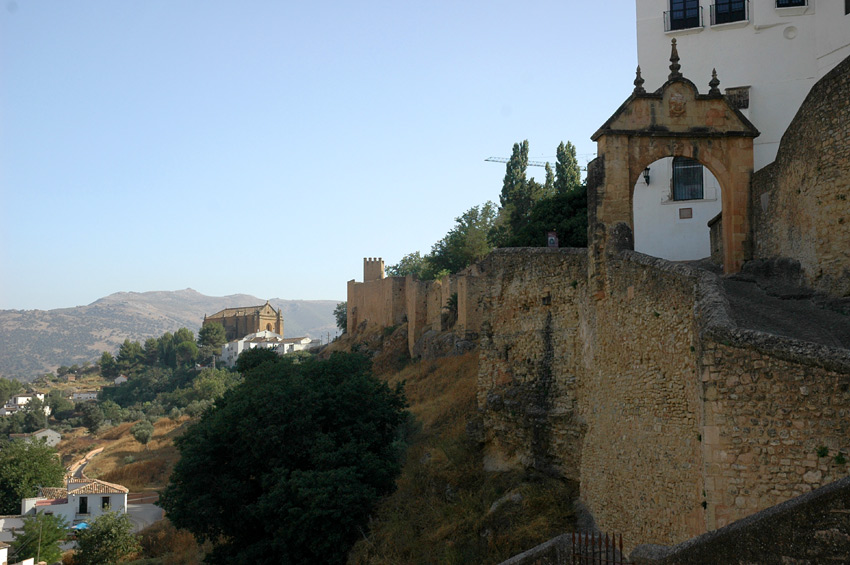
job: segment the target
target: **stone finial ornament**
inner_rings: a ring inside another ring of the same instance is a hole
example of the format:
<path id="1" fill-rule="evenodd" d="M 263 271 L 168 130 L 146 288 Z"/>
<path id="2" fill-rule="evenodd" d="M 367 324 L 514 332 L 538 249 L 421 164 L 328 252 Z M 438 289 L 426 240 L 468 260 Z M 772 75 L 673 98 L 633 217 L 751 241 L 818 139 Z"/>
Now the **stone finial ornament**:
<path id="1" fill-rule="evenodd" d="M 668 77 L 668 80 L 673 80 L 678 79 L 683 77 L 682 73 L 680 72 L 679 57 L 677 50 L 676 44 L 676 40 L 674 37 L 672 40 L 672 46 L 670 59 L 671 63 L 669 67 L 671 71 Z"/>
<path id="2" fill-rule="evenodd" d="M 717 77 L 716 69 L 712 69 L 712 77 L 709 83 L 710 90 L 707 94 L 715 96 L 720 96 L 721 93 L 718 87 L 720 83 L 719 79 Z"/>
<path id="3" fill-rule="evenodd" d="M 642 79 L 640 66 L 638 64 L 636 71 L 636 77 L 633 84 L 635 85 L 634 92 L 636 94 L 642 94 L 646 92 L 643 86 L 645 81 Z"/>

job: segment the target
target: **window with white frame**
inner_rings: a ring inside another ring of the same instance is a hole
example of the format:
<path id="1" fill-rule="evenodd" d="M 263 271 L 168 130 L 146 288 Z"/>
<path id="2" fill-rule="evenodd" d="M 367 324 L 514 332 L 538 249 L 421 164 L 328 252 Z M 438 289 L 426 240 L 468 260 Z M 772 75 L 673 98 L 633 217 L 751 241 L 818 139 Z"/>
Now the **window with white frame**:
<path id="1" fill-rule="evenodd" d="M 672 190 L 672 200 L 676 201 L 685 200 L 700 200 L 704 198 L 703 174 L 703 166 L 697 161 L 693 159 L 682 157 L 674 157 L 673 161 Z"/>

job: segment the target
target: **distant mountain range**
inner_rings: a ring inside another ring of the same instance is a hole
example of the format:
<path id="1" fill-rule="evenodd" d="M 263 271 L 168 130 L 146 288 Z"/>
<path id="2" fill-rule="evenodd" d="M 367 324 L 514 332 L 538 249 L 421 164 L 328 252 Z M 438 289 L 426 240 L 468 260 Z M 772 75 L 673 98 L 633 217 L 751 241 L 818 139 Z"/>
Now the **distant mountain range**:
<path id="1" fill-rule="evenodd" d="M 104 350 L 114 353 L 125 339 L 142 341 L 185 327 L 197 333 L 205 316 L 229 307 L 262 305 L 266 300 L 243 294 L 218 297 L 205 296 L 190 288 L 179 291 L 135 292 L 115 293 L 85 306 L 50 310 L 0 310 L 0 376 L 29 381 L 42 374 L 55 371 L 56 367 L 97 361 Z M 270 305 L 283 310 L 285 337 L 307 336 L 325 341 L 329 332 L 332 338 L 337 331 L 333 314 L 337 301 L 329 300 L 312 301 L 271 299 Z"/>

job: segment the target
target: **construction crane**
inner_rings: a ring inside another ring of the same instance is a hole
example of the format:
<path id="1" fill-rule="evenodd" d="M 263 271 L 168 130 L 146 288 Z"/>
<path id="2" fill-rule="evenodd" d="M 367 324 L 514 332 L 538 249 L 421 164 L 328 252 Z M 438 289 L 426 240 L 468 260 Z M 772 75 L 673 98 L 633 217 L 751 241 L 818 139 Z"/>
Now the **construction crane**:
<path id="1" fill-rule="evenodd" d="M 492 156 L 485 159 L 485 162 L 508 163 L 510 159 L 506 158 L 498 157 L 492 157 Z M 527 166 L 545 167 L 548 163 L 551 167 L 551 162 L 537 161 L 528 161 Z M 579 170 L 584 172 L 588 171 L 586 166 L 584 167 L 579 167 Z"/>
<path id="2" fill-rule="evenodd" d="M 485 159 L 486 162 L 509 163 L 509 158 L 494 157 L 489 157 Z M 548 162 L 538 161 L 527 161 L 527 165 L 530 166 L 545 167 Z"/>

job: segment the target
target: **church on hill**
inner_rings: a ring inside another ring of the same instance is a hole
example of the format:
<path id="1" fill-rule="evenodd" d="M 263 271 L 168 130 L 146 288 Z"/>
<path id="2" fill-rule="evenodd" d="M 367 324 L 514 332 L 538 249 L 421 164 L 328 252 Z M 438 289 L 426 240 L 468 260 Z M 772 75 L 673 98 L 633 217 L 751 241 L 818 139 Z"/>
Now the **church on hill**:
<path id="1" fill-rule="evenodd" d="M 218 323 L 224 326 L 227 342 L 241 339 L 247 335 L 263 331 L 267 331 L 284 336 L 284 323 L 281 309 L 275 310 L 268 301 L 264 305 L 247 307 L 226 308 L 210 316 L 205 315 L 203 325 Z"/>

